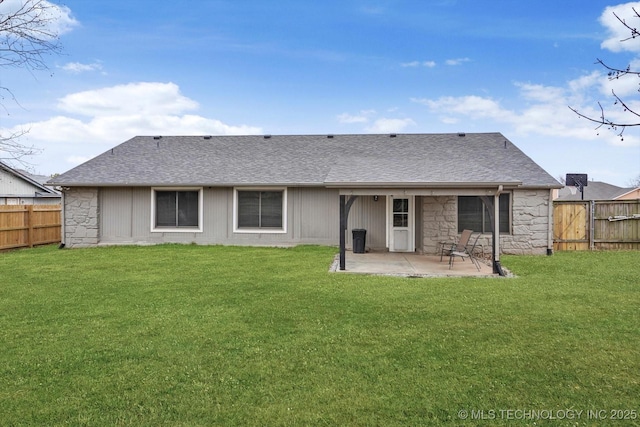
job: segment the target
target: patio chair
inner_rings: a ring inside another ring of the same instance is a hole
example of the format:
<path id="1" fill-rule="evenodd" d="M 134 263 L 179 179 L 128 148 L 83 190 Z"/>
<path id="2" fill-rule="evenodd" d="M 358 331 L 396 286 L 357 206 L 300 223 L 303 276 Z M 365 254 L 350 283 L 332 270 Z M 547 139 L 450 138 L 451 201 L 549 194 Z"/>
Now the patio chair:
<path id="1" fill-rule="evenodd" d="M 444 256 L 450 256 L 451 252 L 456 251 L 463 251 L 468 244 L 470 238 L 473 232 L 472 230 L 466 229 L 462 231 L 459 241 L 453 243 L 449 242 L 440 242 L 441 248 L 441 256 L 440 261 L 442 262 Z"/>
<path id="2" fill-rule="evenodd" d="M 479 261 L 474 255 L 474 251 L 480 236 L 482 235 L 479 232 L 477 236 L 474 241 L 472 246 L 467 245 L 461 250 L 456 249 L 451 251 L 449 255 L 450 256 L 449 265 L 449 269 L 451 269 L 453 265 L 454 260 L 456 256 L 462 258 L 463 262 L 468 257 L 479 272 L 481 268 Z"/>

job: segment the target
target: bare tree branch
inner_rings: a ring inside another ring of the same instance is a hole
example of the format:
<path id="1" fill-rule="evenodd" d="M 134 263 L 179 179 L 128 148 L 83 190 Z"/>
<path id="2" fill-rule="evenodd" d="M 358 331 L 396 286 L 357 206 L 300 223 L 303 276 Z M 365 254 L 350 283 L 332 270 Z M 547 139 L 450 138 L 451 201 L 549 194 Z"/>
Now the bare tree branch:
<path id="1" fill-rule="evenodd" d="M 628 102 L 626 102 L 612 90 L 612 95 L 614 99 L 613 105 L 619 106 L 622 111 L 630 117 L 625 120 L 614 120 L 609 118 L 600 102 L 597 103 L 600 110 L 600 116 L 596 118 L 579 112 L 576 108 L 569 106 L 570 109 L 578 116 L 597 124 L 596 130 L 604 126 L 611 130 L 615 131 L 620 138 L 623 139 L 623 133 L 627 127 L 631 127 L 640 126 L 640 113 L 631 108 Z M 608 80 L 613 81 L 628 76 L 633 76 L 640 77 L 640 70 L 633 70 L 629 64 L 626 68 L 619 68 L 608 65 L 602 59 L 597 59 L 596 63 L 603 67 L 607 72 Z M 614 12 L 613 14 L 616 18 L 630 33 L 629 37 L 620 41 L 625 42 L 640 37 L 640 31 L 635 27 L 628 23 Z M 634 8 L 632 8 L 634 15 L 631 17 L 640 19 L 640 13 Z"/>
<path id="2" fill-rule="evenodd" d="M 621 18 L 614 12 L 612 12 L 618 21 L 630 31 L 631 35 L 630 37 L 620 40 L 623 42 L 634 38 L 640 36 L 640 34 L 636 28 L 631 26 L 627 24 L 625 20 Z M 636 17 L 640 18 L 640 14 L 638 13 L 634 7 L 632 7 L 632 9 Z"/>
<path id="3" fill-rule="evenodd" d="M 600 65 L 604 68 L 608 70 L 607 77 L 608 75 L 609 80 L 613 80 L 617 79 L 626 75 L 635 75 L 640 77 L 640 71 L 631 70 L 630 66 L 624 69 L 619 69 L 608 65 L 601 60 L 597 58 L 596 64 Z"/>
<path id="4" fill-rule="evenodd" d="M 57 6 L 45 0 L 25 0 L 19 3 L 18 8 L 5 14 L 0 14 L 0 68 L 24 68 L 30 70 L 47 70 L 46 55 L 60 53 L 62 48 L 54 24 L 59 14 Z M 19 160 L 26 156 L 30 156 L 39 152 L 35 147 L 21 144 L 19 140 L 28 130 L 4 135 L 0 134 L 0 159 L 10 159 Z M 13 102 L 17 102 L 12 92 L 7 87 L 0 87 L 0 106 L 8 113 L 4 103 L 5 95 L 8 95 Z M 5 0 L 0 0 L 1 5 Z"/>

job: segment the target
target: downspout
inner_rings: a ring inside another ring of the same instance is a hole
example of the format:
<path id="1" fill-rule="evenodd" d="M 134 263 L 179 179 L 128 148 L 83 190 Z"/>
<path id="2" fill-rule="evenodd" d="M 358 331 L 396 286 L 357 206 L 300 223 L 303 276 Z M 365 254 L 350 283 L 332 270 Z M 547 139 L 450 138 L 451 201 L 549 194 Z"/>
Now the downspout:
<path id="1" fill-rule="evenodd" d="M 500 245 L 499 208 L 499 197 L 503 190 L 503 186 L 499 184 L 497 191 L 494 196 L 494 206 L 493 247 L 493 273 L 497 273 L 501 276 L 507 276 L 502 268 L 500 261 Z"/>
<path id="2" fill-rule="evenodd" d="M 493 273 L 502 276 L 506 276 L 501 266 L 500 261 L 499 227 L 499 197 L 503 190 L 503 186 L 499 185 L 495 194 L 494 193 L 493 201 L 487 196 L 482 196 L 480 197 L 488 211 L 492 230 L 492 263 Z"/>
<path id="3" fill-rule="evenodd" d="M 64 188 L 61 188 L 61 230 L 61 242 L 59 246 L 59 250 L 65 248 L 66 244 L 66 219 L 65 221 L 66 215 L 65 216 L 66 209 L 66 202 L 65 198 L 66 192 Z"/>
<path id="4" fill-rule="evenodd" d="M 554 190 L 550 188 L 549 192 L 548 225 L 548 240 L 547 255 L 553 255 L 553 245 L 554 237 L 553 233 L 554 227 L 553 210 L 554 212 L 553 194 Z"/>

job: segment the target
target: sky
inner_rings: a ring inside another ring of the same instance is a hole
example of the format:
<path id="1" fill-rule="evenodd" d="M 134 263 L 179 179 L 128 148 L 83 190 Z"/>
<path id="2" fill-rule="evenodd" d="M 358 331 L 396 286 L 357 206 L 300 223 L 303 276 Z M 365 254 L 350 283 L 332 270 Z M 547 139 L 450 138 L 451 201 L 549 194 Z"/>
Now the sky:
<path id="1" fill-rule="evenodd" d="M 640 175 L 640 128 L 628 127 L 620 138 L 617 133 L 578 117 L 568 106 L 594 117 L 600 116 L 598 101 L 612 119 L 632 119 L 613 103 L 612 89 L 640 112 L 638 77 L 610 81 L 597 58 L 614 67 L 640 69 L 640 40 L 620 41 L 630 36 L 612 13 L 640 26 L 640 18 L 633 18 L 633 6 L 640 12 L 640 2 L 626 3 L 592 0 L 539 0 L 532 2 L 505 0 L 289 0 L 127 1 L 48 0 L 55 13 L 51 29 L 58 33 L 63 53 L 44 57 L 49 70 L 0 67 L 0 86 L 11 90 L 0 98 L 0 136 L 26 132 L 18 141 L 40 151 L 25 159 L 31 172 L 48 175 L 65 171 L 137 135 L 320 134 L 389 133 L 501 132 L 556 179 L 568 173 L 587 173 L 590 179 L 626 187 Z M 4 0 L 0 5 L 0 14 L 5 14 L 23 0 Z"/>

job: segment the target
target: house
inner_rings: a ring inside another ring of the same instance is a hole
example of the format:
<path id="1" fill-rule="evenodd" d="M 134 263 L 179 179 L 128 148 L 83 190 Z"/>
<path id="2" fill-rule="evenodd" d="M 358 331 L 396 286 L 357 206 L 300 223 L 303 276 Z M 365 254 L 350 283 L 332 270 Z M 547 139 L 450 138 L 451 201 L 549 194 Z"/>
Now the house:
<path id="1" fill-rule="evenodd" d="M 24 171 L 13 168 L 0 160 L 0 205 L 30 205 L 39 204 L 44 205 L 61 204 L 61 194 L 53 189 L 44 185 L 49 178 L 44 176 L 32 175 Z"/>
<path id="2" fill-rule="evenodd" d="M 549 254 L 553 247 L 551 191 L 562 187 L 558 182 L 500 133 L 414 134 L 270 136 L 138 136 L 51 180 L 50 184 L 62 187 L 64 199 L 64 243 L 68 248 L 109 244 L 149 244 L 171 242 L 206 244 L 251 245 L 340 244 L 342 253 L 351 243 L 351 229 L 367 229 L 366 245 L 369 250 L 436 253 L 441 241 L 451 241 L 465 228 L 484 233 L 481 241 L 486 245 L 496 244 L 497 253 L 528 254 Z M 499 230 L 499 239 L 492 239 L 492 229 Z"/>
<path id="3" fill-rule="evenodd" d="M 599 181 L 588 181 L 587 185 L 583 188 L 583 195 L 577 187 L 573 186 L 566 186 L 558 190 L 555 199 L 559 201 L 576 200 L 630 200 L 640 198 L 640 188 L 625 188 Z"/>
<path id="4" fill-rule="evenodd" d="M 635 187 L 637 188 L 628 188 L 626 192 L 615 197 L 614 200 L 633 200 L 640 199 L 640 187 Z"/>

